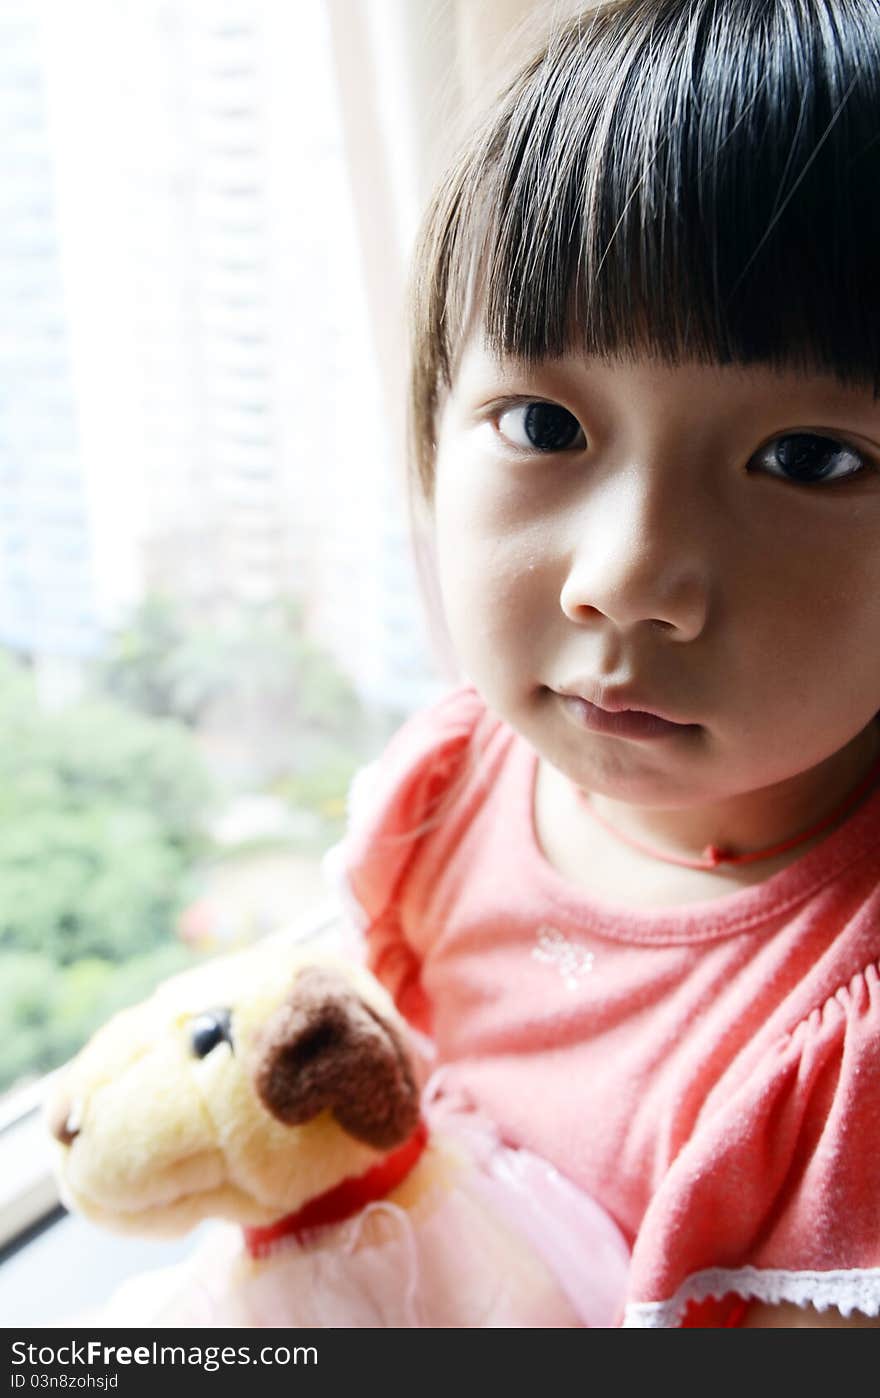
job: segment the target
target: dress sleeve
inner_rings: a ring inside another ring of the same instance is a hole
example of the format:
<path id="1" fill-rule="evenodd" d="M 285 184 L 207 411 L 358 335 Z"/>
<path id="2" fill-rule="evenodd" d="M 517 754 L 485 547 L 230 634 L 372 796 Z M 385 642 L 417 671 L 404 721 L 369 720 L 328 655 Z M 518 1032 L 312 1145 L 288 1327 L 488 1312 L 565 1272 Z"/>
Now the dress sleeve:
<path id="1" fill-rule="evenodd" d="M 634 1249 L 626 1323 L 637 1327 L 706 1323 L 691 1317 L 703 1307 L 717 1312 L 717 1300 L 783 1302 L 875 1316 L 880 1312 L 880 981 L 876 962 L 859 973 L 794 1028 L 732 1094 L 701 1121 L 662 1179 L 645 1216 Z"/>
<path id="2" fill-rule="evenodd" d="M 421 987 L 419 958 L 406 932 L 418 910 L 403 906 L 407 880 L 417 858 L 468 773 L 474 735 L 486 709 L 472 685 L 461 686 L 409 719 L 394 736 L 378 759 L 356 774 L 348 796 L 348 827 L 342 842 L 325 855 L 324 872 L 337 891 L 352 924 L 358 933 L 359 951 L 371 971 L 385 984 L 403 1014 L 423 1033 L 430 1034 L 430 1011 Z"/>

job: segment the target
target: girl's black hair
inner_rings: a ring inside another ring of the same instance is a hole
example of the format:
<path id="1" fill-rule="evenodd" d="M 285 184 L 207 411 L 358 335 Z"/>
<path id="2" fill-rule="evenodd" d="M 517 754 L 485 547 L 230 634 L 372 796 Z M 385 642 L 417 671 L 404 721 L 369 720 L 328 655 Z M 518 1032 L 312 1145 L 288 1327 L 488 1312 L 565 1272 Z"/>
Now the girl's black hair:
<path id="1" fill-rule="evenodd" d="M 440 388 L 451 383 L 455 359 L 472 311 L 493 351 L 530 362 L 576 350 L 616 356 L 648 351 L 665 359 L 804 367 L 880 390 L 880 0 L 611 0 L 554 29 L 540 52 L 510 82 L 450 169 L 428 212 L 414 266 L 411 422 L 415 464 L 425 497 L 431 498 L 435 414 Z"/>

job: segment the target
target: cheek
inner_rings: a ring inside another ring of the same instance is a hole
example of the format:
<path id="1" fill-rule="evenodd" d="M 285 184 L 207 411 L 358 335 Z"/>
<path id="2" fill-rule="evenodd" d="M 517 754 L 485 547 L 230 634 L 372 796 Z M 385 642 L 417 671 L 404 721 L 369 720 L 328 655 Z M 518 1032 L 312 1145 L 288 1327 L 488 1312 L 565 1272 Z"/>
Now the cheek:
<path id="1" fill-rule="evenodd" d="M 508 502 L 473 481 L 465 489 L 448 481 L 439 482 L 435 500 L 434 525 L 438 575 L 448 627 L 458 654 L 478 686 L 486 687 L 487 677 L 548 632 L 548 609 L 560 592 L 553 589 L 548 530 L 514 517 Z"/>
<path id="2" fill-rule="evenodd" d="M 444 503 L 439 500 L 435 518 L 435 544 L 441 588 L 449 606 L 465 613 L 485 610 L 506 615 L 516 610 L 522 618 L 535 607 L 542 605 L 551 568 L 548 533 L 537 528 L 515 527 L 509 517 L 475 499 L 465 502 L 457 500 Z"/>
<path id="3" fill-rule="evenodd" d="M 813 527 L 804 546 L 797 530 L 778 527 L 774 538 L 768 537 L 766 553 L 728 587 L 723 597 L 718 637 L 729 692 L 738 696 L 740 720 L 756 733 L 765 730 L 797 737 L 808 749 L 818 733 L 830 733 L 829 741 L 845 741 L 869 721 L 880 704 L 880 552 L 862 530 L 828 526 L 821 530 Z"/>
<path id="4" fill-rule="evenodd" d="M 854 653 L 851 658 L 872 661 L 880 655 L 876 644 L 880 637 L 880 553 L 873 538 L 863 540 L 857 531 L 827 530 L 825 537 L 812 537 L 811 547 L 799 547 L 769 540 L 764 563 L 744 584 L 752 616 L 766 612 L 761 629 L 775 650 L 814 653 L 827 649 L 828 654 Z"/>
<path id="5" fill-rule="evenodd" d="M 534 499 L 534 491 L 524 482 L 476 453 L 458 458 L 453 454 L 438 463 L 434 515 L 437 550 L 441 568 L 451 580 L 468 575 L 489 588 L 505 588 L 528 581 L 531 574 L 552 562 L 554 533 L 545 502 Z"/>

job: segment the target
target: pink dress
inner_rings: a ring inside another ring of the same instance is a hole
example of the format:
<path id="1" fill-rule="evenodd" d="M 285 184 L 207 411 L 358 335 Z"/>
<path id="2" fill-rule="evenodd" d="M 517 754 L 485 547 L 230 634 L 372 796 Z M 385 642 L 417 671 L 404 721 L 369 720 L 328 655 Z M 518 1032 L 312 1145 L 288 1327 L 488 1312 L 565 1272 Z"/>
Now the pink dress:
<path id="1" fill-rule="evenodd" d="M 122 1284 L 97 1311 L 71 1316 L 66 1323 L 76 1326 L 171 1328 L 608 1328 L 620 1323 L 629 1255 L 623 1236 L 603 1210 L 547 1163 L 526 1150 L 506 1147 L 492 1124 L 477 1113 L 462 1110 L 453 1093 L 441 1092 L 439 1077 L 425 1090 L 424 1109 L 429 1144 L 400 1190 L 362 1206 L 352 1216 L 299 1236 L 286 1235 L 250 1256 L 239 1227 L 212 1223 L 193 1254 L 183 1264 L 141 1273 Z M 422 1173 L 414 1195 L 404 1193 L 419 1169 Z"/>
<path id="2" fill-rule="evenodd" d="M 326 862 L 355 920 L 367 960 L 413 1025 L 433 1041 L 445 1091 L 497 1123 L 503 1143 L 531 1150 L 610 1214 L 631 1246 L 624 1324 L 675 1327 L 699 1303 L 727 1295 L 879 1314 L 880 1291 L 880 790 L 816 847 L 764 883 L 678 909 L 630 910 L 590 897 L 556 872 L 538 847 L 532 816 L 537 757 L 521 738 L 488 711 L 472 687 L 462 686 L 410 720 L 352 787 L 350 831 Z"/>

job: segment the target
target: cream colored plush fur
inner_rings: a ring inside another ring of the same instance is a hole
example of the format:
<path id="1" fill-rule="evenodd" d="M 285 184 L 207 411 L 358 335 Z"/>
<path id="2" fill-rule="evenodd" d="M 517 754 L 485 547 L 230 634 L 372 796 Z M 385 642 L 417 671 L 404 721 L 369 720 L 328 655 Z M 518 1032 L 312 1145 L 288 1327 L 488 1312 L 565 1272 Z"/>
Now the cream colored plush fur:
<path id="1" fill-rule="evenodd" d="M 244 951 L 203 964 L 164 982 L 146 1002 L 121 1012 L 101 1028 L 61 1076 L 47 1110 L 50 1120 L 67 1122 L 75 1134 L 69 1144 L 57 1142 L 59 1174 L 64 1201 L 94 1221 L 115 1230 L 167 1236 L 183 1234 L 205 1217 L 218 1217 L 248 1225 L 267 1225 L 349 1176 L 361 1173 L 384 1155 L 343 1132 L 328 1110 L 301 1126 L 284 1125 L 258 1102 L 250 1078 L 257 1035 L 304 967 L 323 966 L 344 977 L 353 990 L 405 1036 L 406 1032 L 389 997 L 368 972 L 346 960 L 305 949 L 280 933 Z M 234 1049 L 222 1042 L 203 1058 L 194 1057 L 190 1040 L 195 1017 L 219 1006 L 231 1010 Z"/>

